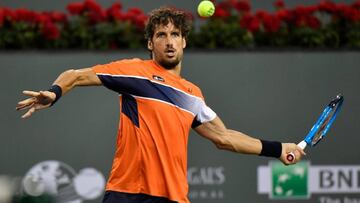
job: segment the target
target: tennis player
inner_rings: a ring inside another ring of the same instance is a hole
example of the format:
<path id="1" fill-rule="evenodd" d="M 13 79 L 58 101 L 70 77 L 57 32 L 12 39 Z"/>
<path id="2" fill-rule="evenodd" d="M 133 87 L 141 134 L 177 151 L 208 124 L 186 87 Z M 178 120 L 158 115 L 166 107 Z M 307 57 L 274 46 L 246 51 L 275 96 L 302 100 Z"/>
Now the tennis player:
<path id="1" fill-rule="evenodd" d="M 182 66 L 183 50 L 186 46 L 186 39 L 190 30 L 191 21 L 184 12 L 165 7 L 152 11 L 145 29 L 145 35 L 147 39 L 147 47 L 151 54 L 151 60 L 133 59 L 126 59 L 82 69 L 64 71 L 55 81 L 50 89 L 46 91 L 23 91 L 29 98 L 19 102 L 16 110 L 28 110 L 21 118 L 28 118 L 36 111 L 50 107 L 64 95 L 77 86 L 89 86 L 102 85 L 120 94 L 119 98 L 121 105 L 120 122 L 118 134 L 117 146 L 103 201 L 105 203 L 129 203 L 172 202 L 185 203 L 189 202 L 187 195 L 188 191 L 187 174 L 187 149 L 188 137 L 190 129 L 194 129 L 197 133 L 213 142 L 217 148 L 246 154 L 251 154 L 278 158 L 285 164 L 293 164 L 306 153 L 295 144 L 256 139 L 238 131 L 227 129 L 221 120 L 211 108 L 206 105 L 200 89 L 195 85 L 180 76 Z M 290 162 L 285 159 L 288 152 L 294 152 L 297 158 L 295 162 Z"/>

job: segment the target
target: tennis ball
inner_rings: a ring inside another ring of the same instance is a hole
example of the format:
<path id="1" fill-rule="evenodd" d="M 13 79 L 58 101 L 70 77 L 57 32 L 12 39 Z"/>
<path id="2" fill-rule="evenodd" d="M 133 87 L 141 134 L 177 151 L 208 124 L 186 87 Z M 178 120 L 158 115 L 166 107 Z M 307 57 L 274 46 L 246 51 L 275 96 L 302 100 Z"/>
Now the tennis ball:
<path id="1" fill-rule="evenodd" d="M 215 11 L 215 7 L 213 3 L 211 1 L 207 0 L 203 0 L 203 2 L 202 0 L 198 6 L 197 10 L 199 15 L 202 17 L 209 17 L 213 15 Z"/>

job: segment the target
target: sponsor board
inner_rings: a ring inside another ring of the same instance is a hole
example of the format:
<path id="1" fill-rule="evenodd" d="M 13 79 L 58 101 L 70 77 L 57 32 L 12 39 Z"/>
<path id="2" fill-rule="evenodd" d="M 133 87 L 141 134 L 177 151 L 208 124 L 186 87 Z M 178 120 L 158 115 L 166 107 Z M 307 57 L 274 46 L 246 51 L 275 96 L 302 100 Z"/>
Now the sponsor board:
<path id="1" fill-rule="evenodd" d="M 101 196 L 104 192 L 105 180 L 101 172 L 93 168 L 83 168 L 78 173 L 70 166 L 62 162 L 54 160 L 47 160 L 36 164 L 28 170 L 28 171 L 22 179 L 21 189 L 23 193 L 30 196 L 37 197 L 44 195 L 48 195 L 54 198 L 57 203 L 81 203 L 85 200 L 92 200 Z"/>
<path id="2" fill-rule="evenodd" d="M 190 187 L 188 197 L 192 200 L 200 199 L 207 200 L 218 200 L 224 198 L 224 192 L 223 187 L 225 183 L 226 179 L 225 172 L 225 168 L 222 166 L 208 167 L 200 166 L 202 167 L 193 166 L 188 168 L 188 182 Z"/>
<path id="3" fill-rule="evenodd" d="M 259 166 L 257 170 L 257 190 L 259 194 L 267 194 L 270 199 L 310 199 L 313 194 L 319 194 L 318 200 L 322 203 L 360 203 L 360 170 L 360 165 L 311 165 L 310 162 L 303 161 L 291 166 L 286 166 L 277 161 L 271 161 L 268 166 Z M 350 198 L 349 195 L 354 195 L 354 194 L 359 196 L 358 198 Z M 330 194 L 340 196 L 340 198 L 331 197 Z"/>

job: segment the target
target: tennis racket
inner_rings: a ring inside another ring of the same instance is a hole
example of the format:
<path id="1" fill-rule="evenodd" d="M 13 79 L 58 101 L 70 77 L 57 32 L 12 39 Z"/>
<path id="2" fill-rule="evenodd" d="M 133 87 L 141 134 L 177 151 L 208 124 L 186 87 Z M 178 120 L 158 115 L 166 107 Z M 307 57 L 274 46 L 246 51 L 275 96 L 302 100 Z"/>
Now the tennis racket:
<path id="1" fill-rule="evenodd" d="M 336 98 L 331 101 L 325 108 L 320 116 L 307 135 L 304 140 L 299 143 L 298 146 L 303 149 L 305 149 L 307 145 L 314 146 L 319 143 L 322 138 L 324 138 L 326 134 L 330 128 L 340 110 L 341 109 L 344 98 L 340 93 Z M 295 154 L 291 151 L 286 157 L 288 161 L 293 162 L 295 159 Z"/>

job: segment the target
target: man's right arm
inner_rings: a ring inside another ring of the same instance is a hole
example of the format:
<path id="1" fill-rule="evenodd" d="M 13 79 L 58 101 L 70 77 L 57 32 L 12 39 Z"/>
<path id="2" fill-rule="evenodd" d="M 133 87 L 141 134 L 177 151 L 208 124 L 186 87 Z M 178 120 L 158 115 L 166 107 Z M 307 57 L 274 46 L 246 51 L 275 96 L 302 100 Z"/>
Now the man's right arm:
<path id="1" fill-rule="evenodd" d="M 53 85 L 57 85 L 61 87 L 63 96 L 65 94 L 72 89 L 77 86 L 89 86 L 100 85 L 102 84 L 100 80 L 93 70 L 90 68 L 83 68 L 85 69 L 72 70 L 68 70 L 60 74 L 58 78 L 54 81 Z"/>
<path id="2" fill-rule="evenodd" d="M 68 70 L 60 74 L 54 82 L 52 87 L 57 86 L 61 89 L 61 95 L 57 95 L 52 91 L 23 91 L 23 95 L 24 94 L 30 97 L 30 98 L 20 101 L 17 105 L 16 110 L 24 110 L 29 109 L 21 118 L 26 118 L 31 116 L 35 111 L 50 107 L 55 100 L 60 96 L 64 95 L 75 87 L 78 86 L 91 86 L 102 85 L 102 83 L 98 77 L 95 73 L 91 68 L 83 68 L 85 69 L 72 70 Z"/>

